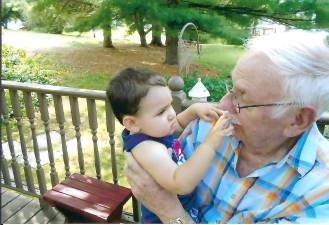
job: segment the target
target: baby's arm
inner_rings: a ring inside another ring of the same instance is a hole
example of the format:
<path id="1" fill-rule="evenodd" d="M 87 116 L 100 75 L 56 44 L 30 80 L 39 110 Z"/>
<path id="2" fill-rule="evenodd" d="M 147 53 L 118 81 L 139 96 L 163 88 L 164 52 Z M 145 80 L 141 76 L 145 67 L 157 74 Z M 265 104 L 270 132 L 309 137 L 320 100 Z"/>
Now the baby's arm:
<path id="1" fill-rule="evenodd" d="M 201 179 L 211 163 L 220 144 L 222 139 L 225 134 L 232 131 L 232 128 L 223 128 L 228 121 L 229 120 L 228 115 L 223 115 L 217 122 L 213 128 L 210 131 L 206 138 L 205 142 L 200 145 L 190 159 L 183 164 L 179 166 L 172 160 L 165 146 L 157 142 L 149 141 L 142 142 L 133 149 L 132 153 L 135 158 L 141 165 L 161 186 L 170 191 L 177 194 L 186 194 L 192 192 Z"/>
<path id="2" fill-rule="evenodd" d="M 223 111 L 219 109 L 219 105 L 215 103 L 194 103 L 185 110 L 178 114 L 176 118 L 179 124 L 183 129 L 192 121 L 199 117 L 200 118 L 207 121 L 217 120 L 222 113 Z"/>

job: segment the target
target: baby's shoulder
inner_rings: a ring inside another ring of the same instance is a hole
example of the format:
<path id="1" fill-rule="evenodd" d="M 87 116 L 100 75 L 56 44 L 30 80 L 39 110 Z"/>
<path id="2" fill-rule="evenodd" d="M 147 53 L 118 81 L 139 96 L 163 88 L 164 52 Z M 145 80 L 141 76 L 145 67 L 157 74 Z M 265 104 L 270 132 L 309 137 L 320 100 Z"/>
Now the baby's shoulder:
<path id="1" fill-rule="evenodd" d="M 166 146 L 163 144 L 159 142 L 152 140 L 145 140 L 136 145 L 132 150 L 133 151 L 149 151 L 162 150 L 166 150 Z"/>

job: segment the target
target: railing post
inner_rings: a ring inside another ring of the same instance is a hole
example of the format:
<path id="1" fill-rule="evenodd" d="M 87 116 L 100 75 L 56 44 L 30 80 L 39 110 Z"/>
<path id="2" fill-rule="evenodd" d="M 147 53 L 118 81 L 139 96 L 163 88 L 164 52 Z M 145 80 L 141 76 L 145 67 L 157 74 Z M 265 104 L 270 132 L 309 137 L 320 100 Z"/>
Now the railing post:
<path id="1" fill-rule="evenodd" d="M 96 104 L 94 99 L 87 99 L 88 116 L 89 120 L 89 126 L 91 130 L 92 136 L 93 145 L 94 149 L 95 165 L 97 179 L 101 179 L 101 172 L 100 159 L 99 154 L 97 140 L 98 142 L 97 131 L 98 125 L 97 121 Z"/>
<path id="2" fill-rule="evenodd" d="M 65 119 L 63 108 L 62 97 L 59 95 L 53 95 L 55 111 L 56 116 L 56 120 L 58 124 L 60 131 L 61 140 L 63 156 L 63 159 L 65 167 L 65 175 L 66 177 L 70 176 L 69 156 L 68 155 L 66 142 L 64 125 Z"/>
<path id="3" fill-rule="evenodd" d="M 320 132 L 324 135 L 325 126 L 329 124 L 329 113 L 327 112 L 326 112 L 322 114 L 320 118 L 320 119 L 317 120 L 317 125 Z"/>
<path id="4" fill-rule="evenodd" d="M 139 223 L 141 222 L 141 205 L 138 201 L 133 195 L 132 197 L 132 202 L 133 210 L 133 214 L 134 222 Z"/>
<path id="5" fill-rule="evenodd" d="M 49 118 L 48 106 L 47 102 L 46 95 L 42 93 L 38 93 L 39 107 L 41 115 L 41 118 L 43 122 L 46 136 L 47 146 L 49 160 L 51 169 L 50 174 L 52 186 L 53 187 L 57 184 L 59 183 L 58 176 L 56 169 L 52 144 L 50 135 Z"/>
<path id="6" fill-rule="evenodd" d="M 31 132 L 32 134 L 33 148 L 36 161 L 37 169 L 37 176 L 41 195 L 45 193 L 47 190 L 45 178 L 44 171 L 41 165 L 40 153 L 38 144 L 36 136 L 36 130 L 34 122 L 34 118 L 35 118 L 33 106 L 32 101 L 31 92 L 25 92 L 23 93 L 24 97 L 24 101 L 25 105 L 26 113 L 29 119 Z"/>
<path id="7" fill-rule="evenodd" d="M 186 100 L 186 95 L 184 91 L 183 92 L 184 83 L 183 79 L 179 76 L 174 76 L 169 79 L 168 85 L 172 93 L 173 101 L 173 106 L 177 114 L 178 113 L 182 111 L 183 111 L 183 104 Z"/>
<path id="8" fill-rule="evenodd" d="M 1 91 L 1 114 L 2 118 L 1 118 L 6 127 L 6 132 L 8 145 L 10 152 L 12 161 L 11 163 L 15 184 L 17 188 L 21 189 L 23 188 L 20 171 L 16 158 L 15 150 L 13 144 L 12 135 L 9 123 L 8 113 L 7 106 L 5 100 L 4 93 L 5 92 Z M 5 181 L 6 184 L 10 185 L 10 181 L 6 178 L 7 175 L 9 179 L 9 171 L 4 171 L 3 174 Z M 7 160 L 5 159 L 3 160 L 3 150 L 2 148 L 1 155 L 1 159 L 3 162 L 1 163 L 3 167 L 7 165 Z"/>
<path id="9" fill-rule="evenodd" d="M 111 162 L 112 168 L 113 180 L 114 184 L 117 184 L 118 182 L 117 167 L 116 163 L 115 146 L 114 134 L 115 130 L 115 118 L 110 104 L 107 99 L 106 102 L 105 106 L 106 110 L 106 119 L 107 131 L 109 135 L 110 140 L 109 141 L 110 145 L 111 157 Z"/>
<path id="10" fill-rule="evenodd" d="M 23 154 L 24 166 L 24 172 L 28 188 L 29 192 L 36 193 L 35 190 L 32 173 L 28 158 L 26 146 L 23 129 L 21 118 L 21 114 L 18 100 L 17 91 L 15 90 L 9 90 L 10 97 L 14 114 L 14 116 L 17 122 L 17 124 L 19 135 L 22 153 Z"/>
<path id="11" fill-rule="evenodd" d="M 78 158 L 80 170 L 80 173 L 84 175 L 85 174 L 84 159 L 81 142 L 81 137 L 80 128 L 81 122 L 80 117 L 79 106 L 77 97 L 69 97 L 70 104 L 71 110 L 72 122 L 75 128 L 77 144 L 78 152 Z"/>

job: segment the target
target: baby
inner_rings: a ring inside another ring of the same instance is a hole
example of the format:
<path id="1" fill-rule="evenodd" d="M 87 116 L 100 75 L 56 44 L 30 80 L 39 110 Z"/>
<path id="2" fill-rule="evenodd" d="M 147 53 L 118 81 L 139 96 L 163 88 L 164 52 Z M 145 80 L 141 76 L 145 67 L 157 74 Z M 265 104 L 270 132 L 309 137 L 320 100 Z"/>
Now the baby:
<path id="1" fill-rule="evenodd" d="M 232 132 L 232 126 L 229 126 L 231 118 L 229 114 L 223 113 L 214 103 L 197 103 L 192 105 L 176 116 L 176 114 L 172 106 L 172 96 L 164 78 L 151 71 L 138 69 L 128 68 L 119 72 L 109 83 L 107 90 L 107 96 L 109 100 L 116 118 L 121 122 L 125 128 L 122 134 L 124 145 L 124 151 L 131 152 L 140 165 L 164 188 L 182 196 L 178 196 L 184 207 L 187 211 L 191 210 L 193 197 L 185 194 L 191 194 L 202 178 L 211 163 L 222 140 L 223 136 L 228 135 Z M 173 132 L 182 130 L 193 120 L 200 118 L 209 122 L 216 121 L 208 135 L 204 143 L 203 142 L 187 161 Z M 142 206 L 142 223 L 161 223 L 161 221 L 151 212 Z M 168 149 L 172 149 L 172 154 L 168 153 Z"/>

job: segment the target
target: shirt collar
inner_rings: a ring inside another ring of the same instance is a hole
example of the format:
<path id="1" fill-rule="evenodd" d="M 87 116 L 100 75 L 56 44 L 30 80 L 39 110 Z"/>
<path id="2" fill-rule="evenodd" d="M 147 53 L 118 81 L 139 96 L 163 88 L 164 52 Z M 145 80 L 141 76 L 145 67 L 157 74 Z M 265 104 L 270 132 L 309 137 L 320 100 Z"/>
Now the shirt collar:
<path id="1" fill-rule="evenodd" d="M 294 146 L 285 157 L 275 163 L 275 164 L 271 163 L 249 175 L 250 176 L 259 176 L 259 173 L 264 173 L 273 167 L 274 165 L 277 169 L 286 163 L 291 167 L 295 169 L 302 177 L 309 172 L 313 168 L 316 161 L 317 151 L 318 146 L 319 142 L 320 133 L 315 122 L 310 128 L 303 133 Z M 239 141 L 235 137 L 231 143 L 231 147 L 235 150 L 235 155 L 238 156 L 238 151 Z"/>
<path id="2" fill-rule="evenodd" d="M 313 168 L 316 161 L 317 151 L 319 140 L 319 132 L 316 123 L 313 123 L 311 127 L 303 133 L 294 146 L 290 151 L 288 154 L 288 157 L 284 157 L 281 161 L 283 160 L 286 161 L 289 166 L 293 168 L 302 176 L 306 174 Z M 281 162 L 277 163 L 281 165 Z"/>

